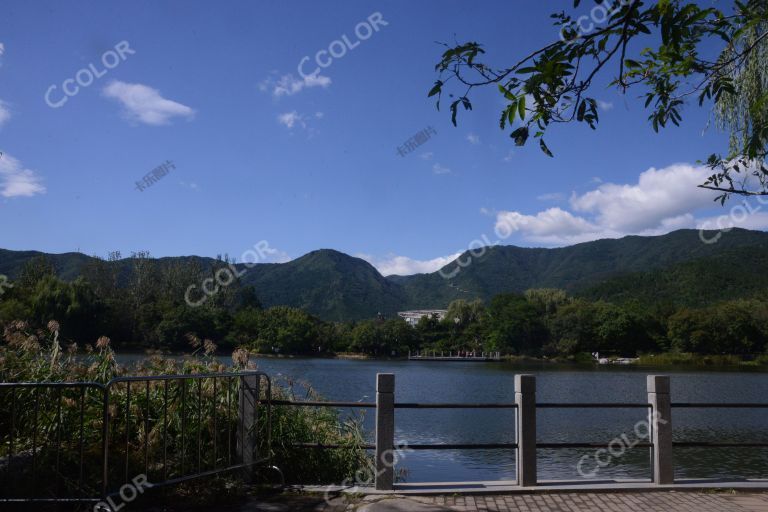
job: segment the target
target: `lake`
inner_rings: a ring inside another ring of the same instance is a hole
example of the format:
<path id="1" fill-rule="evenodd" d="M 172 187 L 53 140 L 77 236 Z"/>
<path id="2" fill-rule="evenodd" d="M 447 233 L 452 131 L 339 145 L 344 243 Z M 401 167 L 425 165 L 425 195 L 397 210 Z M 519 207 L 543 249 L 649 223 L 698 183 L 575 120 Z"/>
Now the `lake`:
<path id="1" fill-rule="evenodd" d="M 258 368 L 274 378 L 287 377 L 307 382 L 327 400 L 375 402 L 375 376 L 379 371 L 396 375 L 396 402 L 514 402 L 514 374 L 531 373 L 537 376 L 537 402 L 646 402 L 646 374 L 671 375 L 672 402 L 743 402 L 768 403 L 768 373 L 756 371 L 713 371 L 665 368 L 501 363 L 390 361 L 298 358 L 283 359 L 259 358 Z M 418 410 L 396 409 L 396 442 L 416 444 L 441 443 L 497 443 L 514 442 L 514 410 L 477 409 Z M 406 453 L 399 466 L 408 482 L 497 480 L 515 478 L 514 450 L 457 450 L 453 451 L 421 451 Z M 537 414 L 539 442 L 608 442 L 626 433 L 629 442 L 637 439 L 634 426 L 647 418 L 644 409 L 540 409 Z M 768 442 L 768 409 L 678 409 L 673 409 L 674 440 L 679 441 Z M 538 449 L 539 479 L 581 479 L 577 465 L 585 454 L 591 457 L 582 462 L 581 473 L 596 478 L 650 478 L 649 448 L 635 448 L 612 460 L 608 466 L 597 468 L 594 449 Z M 768 448 L 675 448 L 676 478 L 705 478 L 768 477 Z M 356 409 L 365 413 L 364 423 L 370 435 L 373 427 L 373 410 Z M 127 362 L 141 356 L 121 356 L 120 361 Z"/>

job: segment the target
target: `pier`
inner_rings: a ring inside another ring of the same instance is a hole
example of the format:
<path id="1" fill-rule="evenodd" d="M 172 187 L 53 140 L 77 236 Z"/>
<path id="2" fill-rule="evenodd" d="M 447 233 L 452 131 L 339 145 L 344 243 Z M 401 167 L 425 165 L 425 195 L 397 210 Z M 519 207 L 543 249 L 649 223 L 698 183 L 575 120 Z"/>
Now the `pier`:
<path id="1" fill-rule="evenodd" d="M 421 352 L 412 353 L 409 351 L 408 360 L 456 362 L 462 361 L 477 362 L 496 362 L 501 361 L 500 352 L 455 352 L 451 351 L 447 352 L 439 352 L 435 351 L 429 352 Z"/>

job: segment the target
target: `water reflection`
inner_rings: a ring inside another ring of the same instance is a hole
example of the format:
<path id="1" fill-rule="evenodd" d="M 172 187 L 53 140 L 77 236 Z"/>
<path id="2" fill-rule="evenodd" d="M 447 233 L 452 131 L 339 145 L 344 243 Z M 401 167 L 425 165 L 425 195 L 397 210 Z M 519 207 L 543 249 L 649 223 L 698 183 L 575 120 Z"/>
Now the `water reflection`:
<path id="1" fill-rule="evenodd" d="M 449 363 L 394 361 L 358 361 L 296 358 L 292 359 L 258 359 L 259 368 L 273 376 L 282 375 L 309 382 L 325 399 L 347 401 L 374 401 L 376 372 L 396 373 L 396 401 L 401 402 L 514 402 L 514 374 L 531 372 L 537 376 L 537 401 L 542 402 L 646 402 L 646 374 L 671 374 L 673 402 L 768 402 L 768 374 L 760 372 L 719 371 L 707 372 L 677 368 L 585 367 L 546 365 L 518 365 L 503 363 Z M 512 443 L 515 439 L 513 410 L 483 409 L 437 409 L 425 410 L 397 409 L 396 414 L 396 441 L 414 444 L 445 443 Z M 515 450 L 447 450 L 409 452 L 397 469 L 407 469 L 407 480 L 412 482 L 515 479 Z M 624 433 L 632 440 L 635 425 L 647 417 L 644 409 L 539 409 L 538 418 L 538 442 L 608 442 Z M 680 441 L 768 442 L 768 409 L 673 409 L 674 439 Z M 725 449 L 676 448 L 674 454 L 677 478 L 768 477 L 768 449 L 758 448 Z M 539 479 L 580 479 L 576 467 L 582 457 L 594 455 L 594 449 L 540 449 L 538 455 Z M 600 469 L 594 478 L 650 478 L 649 448 L 633 448 Z M 373 427 L 373 411 L 366 411 L 364 424 L 370 437 Z M 594 469 L 594 459 L 587 458 L 583 467 L 587 471 Z M 142 356 L 121 356 L 120 361 L 127 362 Z"/>

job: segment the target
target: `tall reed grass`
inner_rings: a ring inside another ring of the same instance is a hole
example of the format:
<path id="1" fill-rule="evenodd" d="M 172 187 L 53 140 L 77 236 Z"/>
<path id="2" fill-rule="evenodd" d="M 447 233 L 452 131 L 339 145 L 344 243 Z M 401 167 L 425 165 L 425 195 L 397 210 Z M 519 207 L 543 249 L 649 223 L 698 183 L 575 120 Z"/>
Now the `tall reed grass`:
<path id="1" fill-rule="evenodd" d="M 238 460 L 238 408 L 239 378 L 190 378 L 113 383 L 109 390 L 108 487 L 112 490 L 138 474 L 146 473 L 150 482 L 167 480 L 231 465 Z M 102 481 L 103 390 L 97 387 L 70 387 L 0 388 L 0 490 L 0 498 L 27 496 L 99 496 Z M 109 338 L 101 337 L 93 345 L 61 344 L 58 323 L 51 321 L 47 330 L 32 329 L 25 322 L 14 322 L 5 326 L 0 347 L 0 382 L 69 383 L 91 382 L 105 384 L 116 377 L 139 376 L 218 374 L 256 368 L 244 349 L 235 350 L 230 367 L 217 360 L 215 343 L 189 335 L 192 353 L 181 361 L 152 354 L 131 369 L 118 365 Z M 360 417 L 343 418 L 337 410 L 326 408 L 272 406 L 271 422 L 267 422 L 266 407 L 260 406 L 257 427 L 258 454 L 283 471 L 289 483 L 338 483 L 371 465 L 365 449 Z M 283 400 L 322 399 L 308 386 L 281 380 L 272 384 L 272 398 Z M 297 442 L 343 446 L 335 450 L 296 449 Z M 266 396 L 266 381 L 262 379 L 260 393 Z"/>

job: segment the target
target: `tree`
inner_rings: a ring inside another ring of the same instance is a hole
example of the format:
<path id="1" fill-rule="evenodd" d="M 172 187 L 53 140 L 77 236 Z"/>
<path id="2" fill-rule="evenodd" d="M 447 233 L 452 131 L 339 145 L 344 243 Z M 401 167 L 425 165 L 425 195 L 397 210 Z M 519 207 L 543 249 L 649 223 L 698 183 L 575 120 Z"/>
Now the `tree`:
<path id="1" fill-rule="evenodd" d="M 454 325 L 460 328 L 464 328 L 472 323 L 480 320 L 484 311 L 483 301 L 479 299 L 469 302 L 463 299 L 458 299 L 451 302 L 448 307 L 447 312 L 443 321 L 449 325 Z"/>
<path id="2" fill-rule="evenodd" d="M 552 314 L 556 312 L 559 307 L 571 301 L 564 290 L 551 288 L 528 289 L 524 293 L 527 300 L 538 307 L 544 314 Z"/>
<path id="3" fill-rule="evenodd" d="M 682 309 L 668 319 L 668 335 L 674 350 L 682 352 L 692 352 L 702 354 L 740 354 L 759 353 L 764 350 L 768 336 L 768 310 L 765 303 L 758 301 L 734 300 L 700 309 Z"/>
<path id="4" fill-rule="evenodd" d="M 597 337 L 598 322 L 597 318 L 597 308 L 592 303 L 581 300 L 576 300 L 559 308 L 554 316 L 550 319 L 548 324 L 552 341 L 555 345 L 557 352 L 564 355 L 571 355 L 583 351 L 592 351 L 596 348 L 594 344 Z"/>
<path id="5" fill-rule="evenodd" d="M 493 297 L 487 311 L 487 349 L 517 354 L 538 354 L 547 338 L 547 331 L 535 306 L 527 301 L 523 296 L 514 294 L 501 294 Z"/>
<path id="6" fill-rule="evenodd" d="M 585 33 L 581 18 L 562 12 L 552 14 L 561 36 L 559 40 L 531 52 L 508 67 L 497 68 L 479 60 L 486 52 L 479 42 L 471 42 L 447 47 L 436 67 L 439 77 L 427 95 L 437 97 L 438 109 L 447 83 L 451 81 L 461 90 L 457 95 L 450 93 L 450 112 L 454 126 L 459 108 L 472 110 L 470 94 L 475 88 L 495 85 L 507 103 L 501 113 L 500 128 L 512 128 L 510 135 L 516 145 L 523 146 L 533 135 L 544 154 L 553 155 L 543 138 L 552 124 L 578 122 L 595 129 L 599 121 L 597 100 L 590 95 L 599 73 L 611 67 L 616 75 L 610 83 L 622 92 L 639 87 L 645 98 L 645 107 L 650 109 L 649 121 L 656 132 L 670 124 L 680 125 L 684 103 L 690 98 L 713 107 L 720 126 L 730 132 L 730 147 L 727 155 L 713 154 L 706 161 L 714 173 L 700 186 L 722 192 L 718 199 L 724 202 L 730 194 L 768 195 L 768 168 L 764 166 L 768 145 L 768 3 L 763 0 L 736 0 L 731 13 L 681 0 L 594 0 L 603 13 L 604 26 Z M 714 59 L 710 57 L 712 45 L 718 46 Z M 574 0 L 574 10 L 582 1 Z"/>
<path id="7" fill-rule="evenodd" d="M 315 353 L 323 349 L 318 344 L 320 338 L 319 321 L 302 310 L 285 306 L 277 306 L 261 312 L 261 318 L 256 345 L 260 352 L 276 352 L 290 354 L 300 354 Z"/>
<path id="8" fill-rule="evenodd" d="M 62 335 L 67 338 L 79 341 L 95 341 L 102 332 L 102 317 L 103 305 L 93 291 L 90 285 L 81 277 L 72 282 L 65 282 L 51 275 L 47 275 L 37 282 L 28 297 L 33 320 L 36 325 L 43 326 L 53 319 L 60 323 Z"/>
<path id="9" fill-rule="evenodd" d="M 50 259 L 45 255 L 39 255 L 27 261 L 22 268 L 17 285 L 21 289 L 25 290 L 28 292 L 35 288 L 39 282 L 49 277 L 53 277 L 57 276 L 56 270 Z"/>

